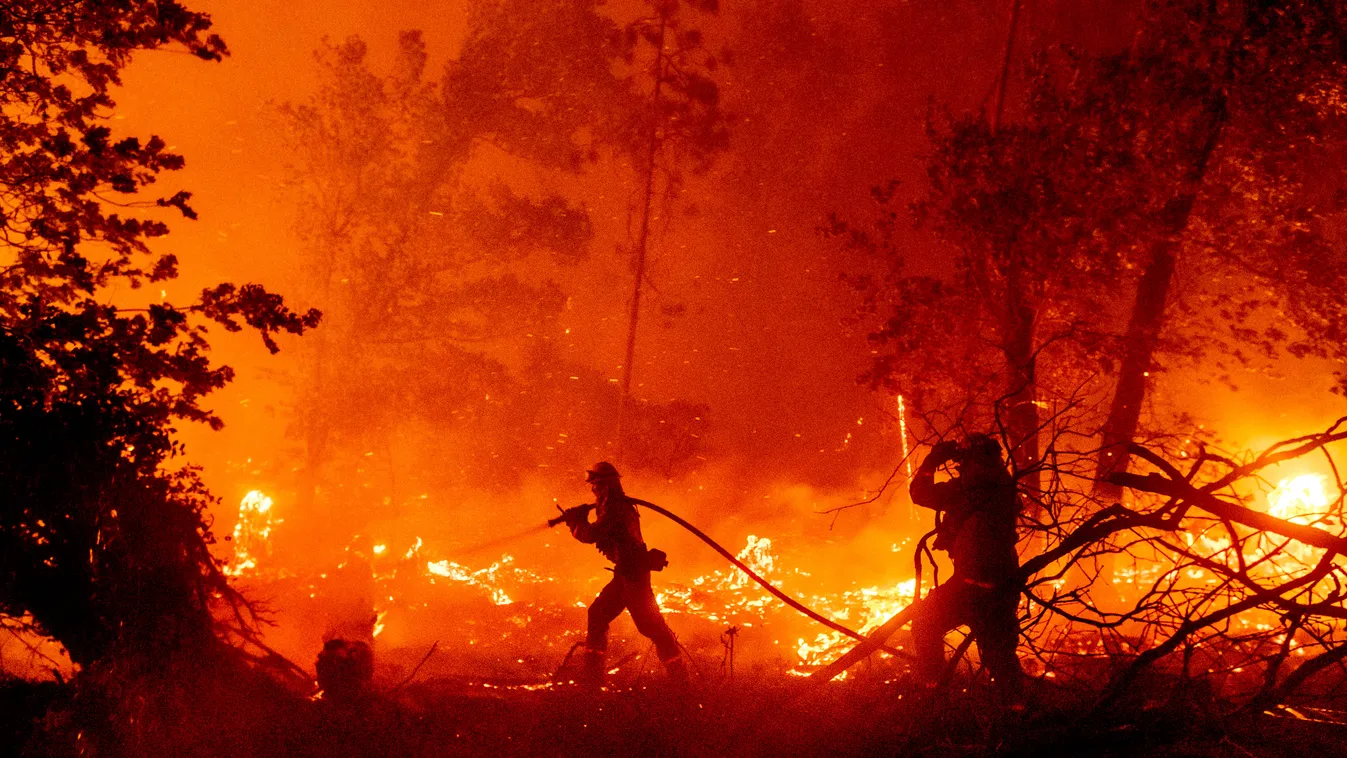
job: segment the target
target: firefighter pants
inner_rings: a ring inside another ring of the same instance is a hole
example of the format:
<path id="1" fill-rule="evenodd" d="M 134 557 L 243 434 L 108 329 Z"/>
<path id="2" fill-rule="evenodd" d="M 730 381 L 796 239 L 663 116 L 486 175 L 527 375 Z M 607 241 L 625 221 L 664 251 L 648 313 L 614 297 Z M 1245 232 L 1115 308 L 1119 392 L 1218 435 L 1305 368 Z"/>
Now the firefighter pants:
<path id="1" fill-rule="evenodd" d="M 948 631 L 964 625 L 969 626 L 983 662 L 997 686 L 1010 693 L 1018 693 L 1022 673 L 1016 651 L 1019 629 L 1017 614 L 1019 591 L 985 587 L 960 578 L 954 579 L 933 589 L 922 601 L 911 627 L 919 673 L 926 682 L 937 682 L 942 676 L 945 668 L 944 637 Z"/>
<path id="2" fill-rule="evenodd" d="M 672 632 L 664 620 L 652 590 L 649 572 L 641 572 L 634 578 L 626 578 L 615 572 L 613 578 L 600 592 L 588 609 L 588 631 L 586 645 L 588 652 L 601 654 L 606 651 L 609 626 L 625 609 L 629 612 L 639 633 L 654 641 L 659 658 L 666 663 L 678 657 L 679 648 Z"/>

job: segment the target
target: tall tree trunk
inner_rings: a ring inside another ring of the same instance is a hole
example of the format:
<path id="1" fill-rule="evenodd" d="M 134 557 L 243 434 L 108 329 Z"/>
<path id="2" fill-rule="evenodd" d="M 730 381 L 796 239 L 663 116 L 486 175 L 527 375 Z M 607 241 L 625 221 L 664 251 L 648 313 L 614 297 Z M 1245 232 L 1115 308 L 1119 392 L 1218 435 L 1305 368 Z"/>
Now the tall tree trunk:
<path id="1" fill-rule="evenodd" d="M 1025 492 L 1036 502 L 1041 491 L 1041 473 L 1038 469 L 1040 457 L 1038 439 L 1040 417 L 1036 394 L 1036 354 L 1034 347 L 1036 312 L 1021 269 L 1017 267 L 1007 275 L 1005 325 L 1002 348 L 1007 362 L 1007 385 L 1004 400 L 1004 424 L 1012 461 Z"/>
<path id="2" fill-rule="evenodd" d="M 1008 23 L 1007 34 L 1000 74 L 995 94 L 995 99 L 990 121 L 991 132 L 995 135 L 1003 111 L 1005 96 L 1012 57 L 1021 4 L 1021 0 L 1013 0 Z"/>
<path id="3" fill-rule="evenodd" d="M 653 115 L 645 164 L 645 181 L 642 199 L 641 219 L 636 242 L 633 293 L 630 307 L 629 324 L 620 390 L 616 446 L 616 458 L 621 459 L 626 424 L 630 415 L 630 389 L 634 365 L 636 341 L 647 256 L 647 249 L 653 201 L 655 164 L 660 142 L 660 128 L 662 116 L 660 106 L 664 76 L 664 44 L 666 24 L 662 16 L 657 42 L 656 58 L 653 67 L 654 87 L 651 110 Z"/>
<path id="4" fill-rule="evenodd" d="M 1003 420 L 1010 447 L 1010 455 L 1017 471 L 1027 470 L 1036 465 L 1039 452 L 1037 434 L 1039 416 L 1036 401 L 1034 340 L 1036 315 L 1025 287 L 1022 269 L 1016 267 L 1008 271 L 1004 320 L 1005 328 L 1002 348 L 1006 358 L 1008 372 L 1005 399 L 1006 414 Z M 1002 62 L 989 123 L 992 135 L 997 133 L 1003 113 L 1021 4 L 1021 0 L 1012 0 Z M 1036 471 L 1021 480 L 1036 500 L 1041 488 L 1039 475 Z"/>
<path id="5" fill-rule="evenodd" d="M 1207 133 L 1176 195 L 1170 199 L 1159 219 L 1159 226 L 1146 267 L 1138 284 L 1137 293 L 1124 342 L 1124 353 L 1114 397 L 1103 430 L 1102 444 L 1097 459 L 1095 493 L 1101 499 L 1116 500 L 1121 497 L 1121 488 L 1105 480 L 1114 473 L 1127 471 L 1130 461 L 1127 445 L 1137 432 L 1142 407 L 1154 362 L 1154 354 L 1163 325 L 1168 293 L 1177 262 L 1178 251 L 1189 223 L 1193 207 L 1227 120 L 1224 96 L 1218 93 L 1213 103 L 1213 116 Z"/>

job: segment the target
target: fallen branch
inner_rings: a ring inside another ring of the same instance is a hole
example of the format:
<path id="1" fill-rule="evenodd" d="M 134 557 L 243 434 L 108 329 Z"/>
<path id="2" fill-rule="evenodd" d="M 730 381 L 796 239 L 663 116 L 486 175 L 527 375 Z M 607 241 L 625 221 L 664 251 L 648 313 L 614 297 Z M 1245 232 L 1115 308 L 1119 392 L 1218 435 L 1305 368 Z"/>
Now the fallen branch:
<path id="1" fill-rule="evenodd" d="M 872 632 L 859 643 L 837 660 L 810 675 L 809 682 L 817 684 L 826 683 L 871 654 L 883 648 L 890 637 L 911 621 L 923 600 L 912 603 Z"/>
<path id="2" fill-rule="evenodd" d="M 1231 503 L 1181 480 L 1176 480 L 1154 473 L 1143 476 L 1135 474 L 1119 472 L 1110 476 L 1111 482 L 1133 489 L 1183 500 L 1218 517 L 1263 531 L 1277 534 L 1294 539 L 1311 546 L 1321 548 L 1337 555 L 1347 555 L 1347 540 L 1315 527 L 1297 524 Z"/>
<path id="3" fill-rule="evenodd" d="M 426 654 L 405 679 L 389 691 L 389 694 L 395 693 L 413 680 L 422 667 L 436 651 L 438 647 L 438 639 Z"/>
<path id="4" fill-rule="evenodd" d="M 1203 628 L 1213 625 L 1264 604 L 1271 603 L 1287 592 L 1303 586 L 1312 585 L 1327 575 L 1334 565 L 1326 555 L 1313 571 L 1277 587 L 1254 594 L 1237 603 L 1233 603 L 1215 612 L 1201 618 L 1187 620 L 1164 642 L 1141 653 L 1111 684 L 1094 708 L 1095 713 L 1102 712 L 1107 706 L 1111 705 L 1140 672 L 1152 663 L 1174 651 L 1191 635 Z"/>

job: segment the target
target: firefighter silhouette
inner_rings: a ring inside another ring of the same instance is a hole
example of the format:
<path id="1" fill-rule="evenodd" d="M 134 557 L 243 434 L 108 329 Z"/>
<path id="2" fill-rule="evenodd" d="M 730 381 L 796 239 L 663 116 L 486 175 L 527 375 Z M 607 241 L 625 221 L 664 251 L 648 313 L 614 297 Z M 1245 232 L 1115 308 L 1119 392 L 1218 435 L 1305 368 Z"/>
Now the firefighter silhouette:
<path id="1" fill-rule="evenodd" d="M 675 637 L 662 616 L 651 585 L 651 570 L 662 570 L 666 562 L 661 551 L 647 549 L 642 537 L 636 504 L 624 492 L 617 469 L 609 462 L 600 462 L 587 472 L 586 479 L 595 498 L 593 505 L 581 506 L 564 511 L 561 518 L 578 541 L 594 545 L 613 565 L 613 577 L 589 606 L 584 661 L 585 678 L 592 683 L 602 681 L 610 624 L 625 610 L 629 612 L 639 632 L 653 641 L 657 652 L 671 679 L 680 683 L 687 682 L 686 668 Z M 595 516 L 593 521 L 588 520 L 591 510 Z"/>
<path id="2" fill-rule="evenodd" d="M 956 441 L 937 443 L 914 476 L 909 490 L 914 503 L 937 511 L 936 548 L 949 552 L 954 574 L 949 581 L 933 589 L 922 602 L 911 624 L 919 675 L 928 686 L 938 682 L 945 668 L 944 634 L 966 624 L 997 687 L 1018 704 L 1022 674 L 1016 651 L 1019 630 L 1017 614 L 1019 592 L 1015 526 L 1019 508 L 1015 481 L 1003 463 L 1001 444 L 986 434 L 972 434 L 961 447 Z M 934 482 L 935 472 L 948 461 L 955 463 L 958 475 L 945 482 Z"/>

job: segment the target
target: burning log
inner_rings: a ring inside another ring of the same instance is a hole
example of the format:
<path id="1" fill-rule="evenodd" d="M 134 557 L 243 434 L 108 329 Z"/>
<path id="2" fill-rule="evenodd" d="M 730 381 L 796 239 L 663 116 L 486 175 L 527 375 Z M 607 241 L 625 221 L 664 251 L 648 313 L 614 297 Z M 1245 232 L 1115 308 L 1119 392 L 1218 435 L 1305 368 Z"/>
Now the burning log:
<path id="1" fill-rule="evenodd" d="M 887 640 L 913 619 L 922 601 L 917 600 L 895 615 L 837 660 L 814 673 L 810 675 L 810 682 L 820 684 L 826 683 L 870 655 L 885 647 Z"/>

